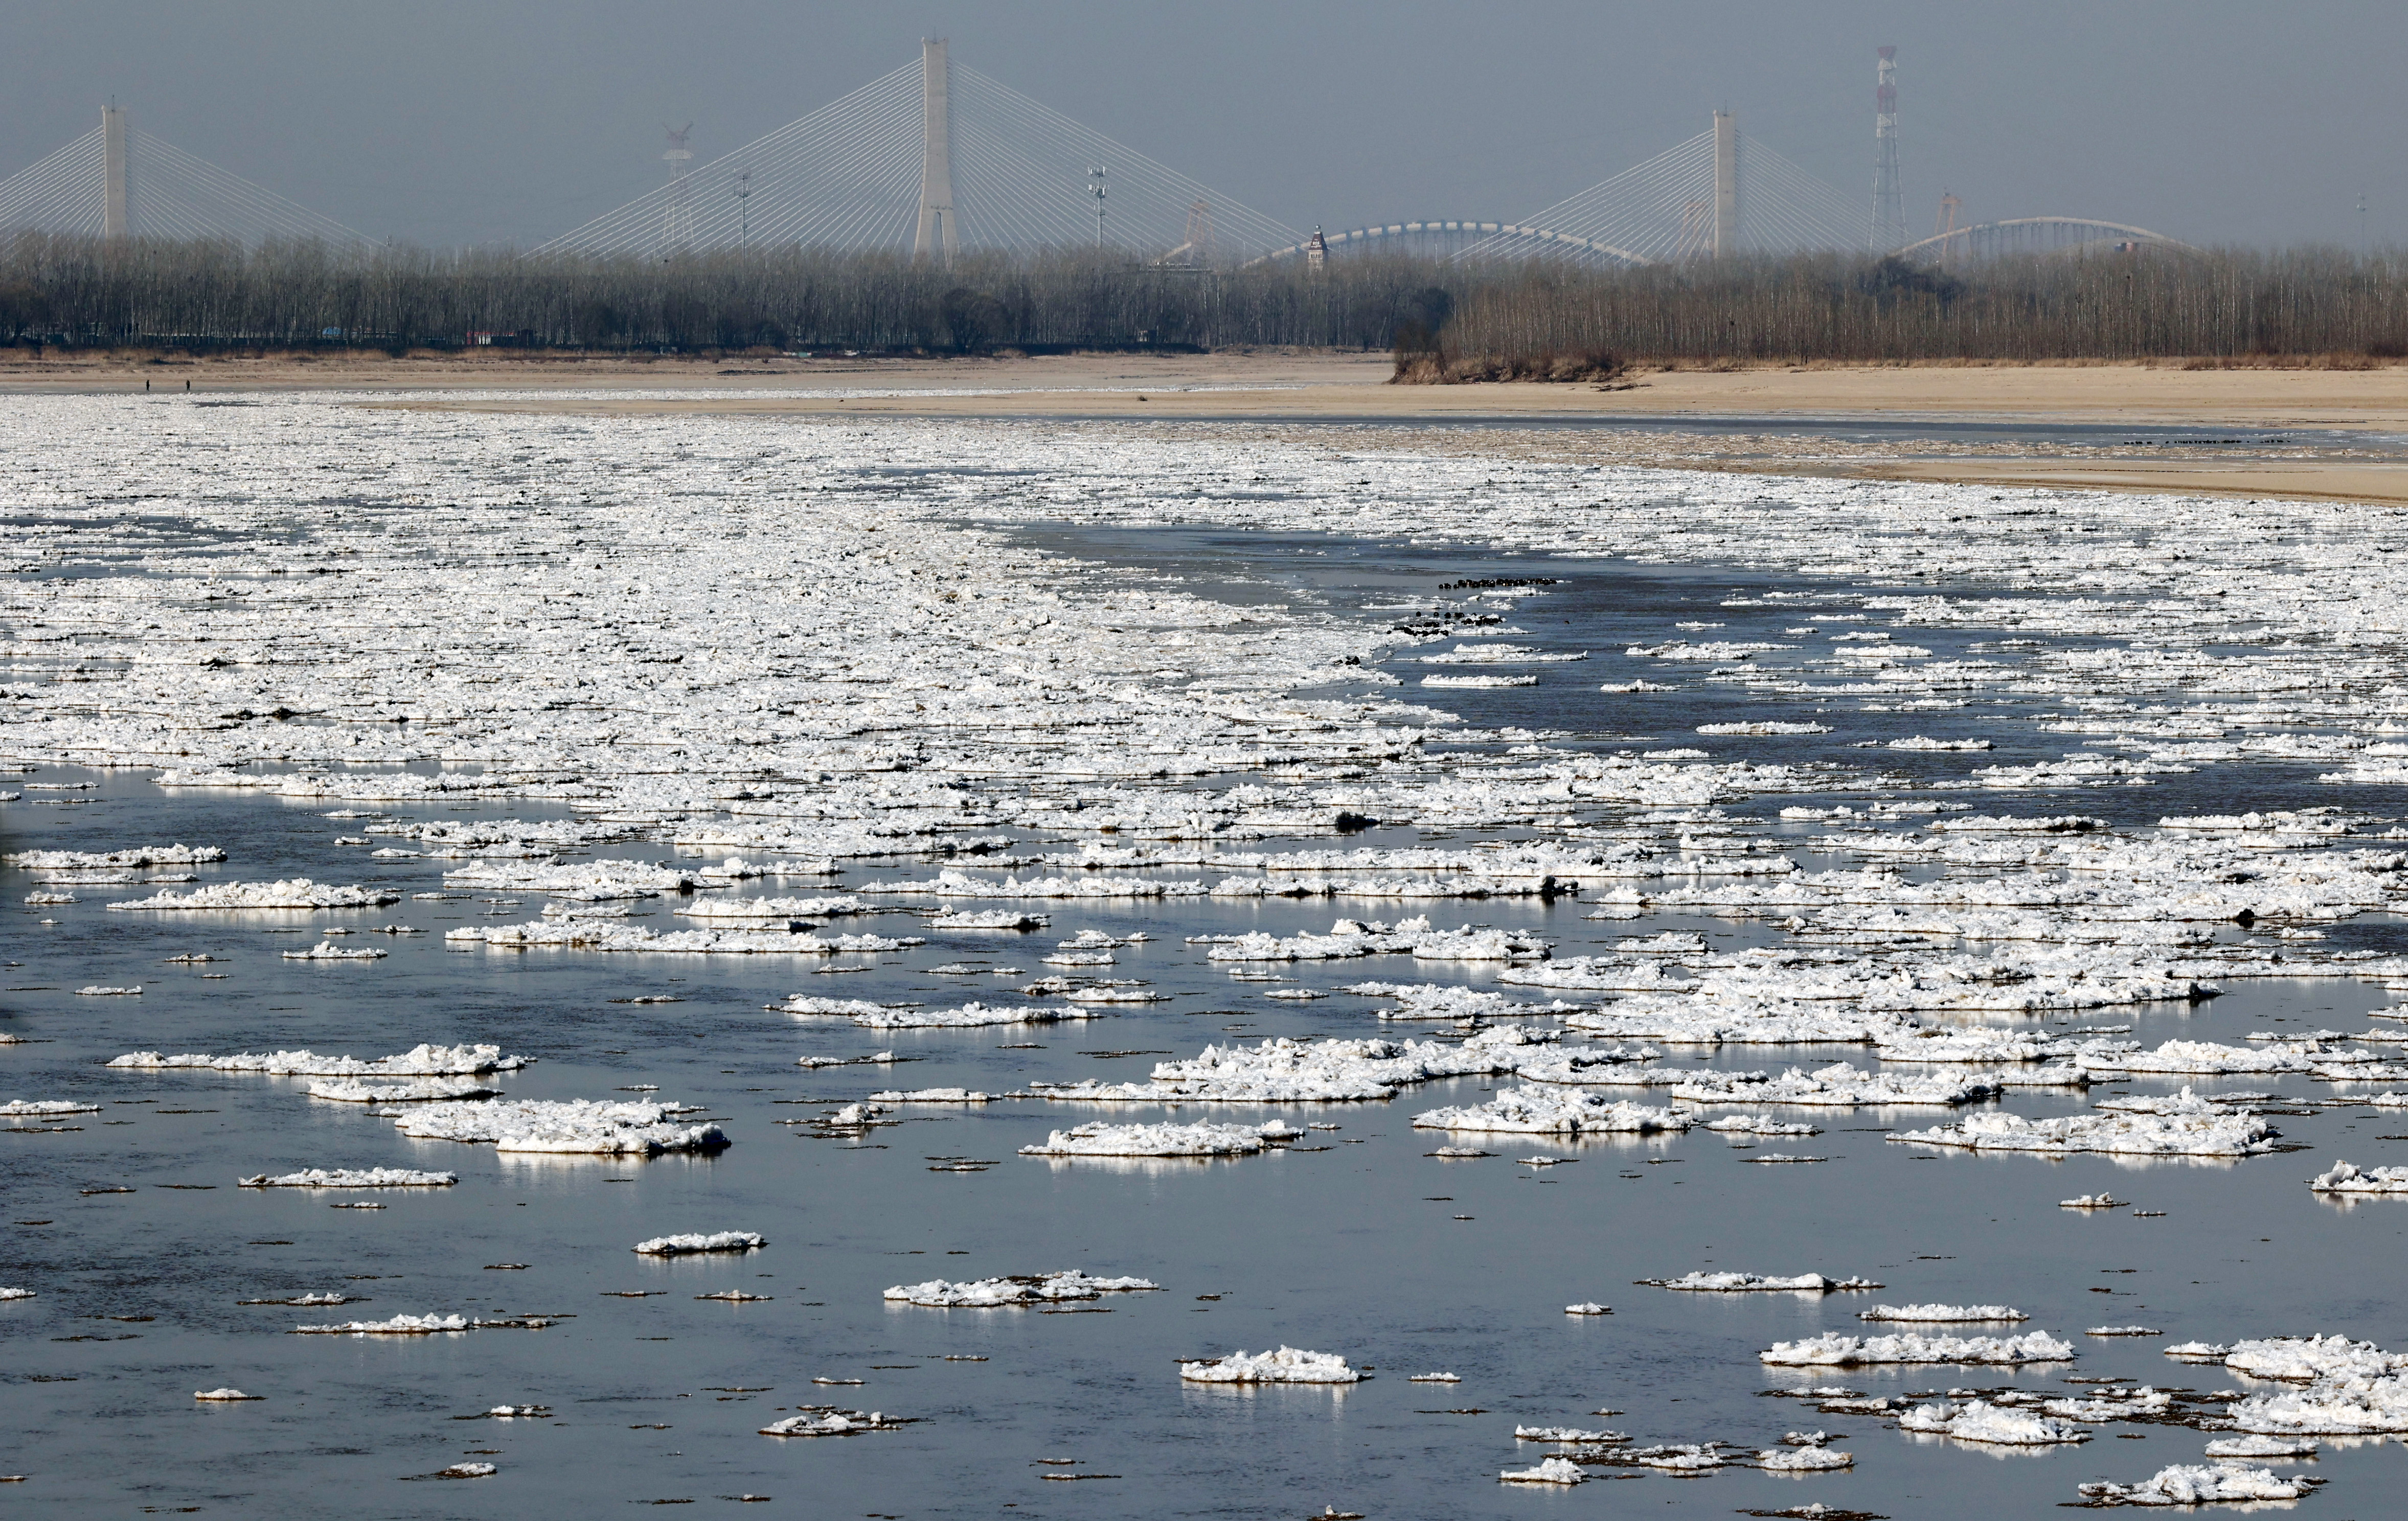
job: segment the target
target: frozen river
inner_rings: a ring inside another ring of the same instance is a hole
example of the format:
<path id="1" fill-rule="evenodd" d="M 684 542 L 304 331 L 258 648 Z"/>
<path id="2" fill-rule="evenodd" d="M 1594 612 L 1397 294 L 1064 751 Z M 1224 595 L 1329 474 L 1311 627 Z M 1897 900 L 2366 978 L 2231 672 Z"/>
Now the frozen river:
<path id="1" fill-rule="evenodd" d="M 2384 1509 L 2408 1414 L 2408 1311 L 2397 1292 L 2408 1173 L 2401 872 L 2408 856 L 2401 522 L 2381 510 L 1590 469 L 1104 425 L 624 419 L 60 397 L 14 407 L 2 690 L 0 1106 L 11 1103 L 0 1276 L 9 1502 L 31 1513 L 569 1516 L 652 1501 L 818 1515 L 1555 1515 L 1638 1502 L 1667 1515 L 2022 1516 L 2069 1500 L 2253 1496 L 2344 1518 Z M 1312 1382 L 1227 1382 L 1238 1352 L 1320 1352 Z M 947 1309 L 958 1285 L 1072 1272 L 1154 1288 L 993 1284 Z M 751 1250 L 653 1256 L 638 1242 L 756 1232 Z M 1784 1290 L 1687 1274 L 1823 1275 Z M 239 1187 L 316 1168 L 351 1186 Z"/>

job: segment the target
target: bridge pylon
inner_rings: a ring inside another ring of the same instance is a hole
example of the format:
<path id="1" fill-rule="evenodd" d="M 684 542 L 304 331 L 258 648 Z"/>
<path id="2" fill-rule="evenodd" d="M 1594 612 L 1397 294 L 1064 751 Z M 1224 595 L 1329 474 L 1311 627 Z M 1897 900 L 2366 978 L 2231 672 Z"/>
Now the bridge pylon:
<path id="1" fill-rule="evenodd" d="M 924 39 L 923 75 L 924 115 L 923 176 L 913 249 L 915 259 L 937 254 L 949 265 L 958 252 L 958 226 L 953 202 L 950 121 L 950 71 L 946 38 Z"/>

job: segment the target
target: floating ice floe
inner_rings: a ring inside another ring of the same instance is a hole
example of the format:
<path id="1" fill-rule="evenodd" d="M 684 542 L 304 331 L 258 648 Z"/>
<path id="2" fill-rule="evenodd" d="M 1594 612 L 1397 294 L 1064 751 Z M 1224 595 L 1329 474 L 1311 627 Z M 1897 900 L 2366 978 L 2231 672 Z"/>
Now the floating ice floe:
<path id="1" fill-rule="evenodd" d="M 1766 736 L 1821 734 L 1832 732 L 1828 726 L 1815 723 L 1771 720 L 1752 720 L 1711 723 L 1698 726 L 1696 732 L 1706 736 Z"/>
<path id="2" fill-rule="evenodd" d="M 1994 1304 L 1960 1305 L 1939 1303 L 1923 1303 L 1899 1306 L 1876 1305 L 1858 1314 L 1859 1320 L 1873 1321 L 1947 1323 L 1972 1322 L 2018 1322 L 2029 1319 L 2029 1315 L 2009 1306 Z"/>
<path id="3" fill-rule="evenodd" d="M 1612 1313 L 1611 1307 L 1596 1301 L 1584 1301 L 1565 1306 L 1564 1314 L 1581 1316 L 1592 1316 L 1609 1315 Z"/>
<path id="4" fill-rule="evenodd" d="M 1203 897 L 1210 891 L 1205 884 L 1196 880 L 1118 877 L 1103 874 L 1023 878 L 1010 874 L 998 879 L 977 877 L 948 868 L 933 878 L 916 882 L 904 881 L 863 884 L 861 892 L 910 893 L 978 899 L 1155 899 Z"/>
<path id="5" fill-rule="evenodd" d="M 1426 688 L 1488 689 L 1536 687 L 1540 678 L 1534 675 L 1454 675 L 1434 674 L 1423 675 L 1420 685 Z"/>
<path id="6" fill-rule="evenodd" d="M 1885 1285 L 1858 1277 L 1834 1280 L 1817 1272 L 1784 1277 L 1728 1272 L 1693 1272 L 1678 1278 L 1640 1280 L 1641 1285 L 1682 1291 L 1705 1292 L 1743 1292 L 1765 1291 L 1822 1293 L 1864 1291 L 1882 1288 Z"/>
<path id="7" fill-rule="evenodd" d="M 359 886 L 338 887 L 318 884 L 305 877 L 260 883 L 222 883 L 207 885 L 184 893 L 164 892 L 149 898 L 117 901 L 107 905 L 111 911 L 190 911 L 229 909 L 335 909 L 380 906 L 400 901 L 401 893 L 383 888 Z"/>
<path id="8" fill-rule="evenodd" d="M 194 1397 L 196 1400 L 215 1402 L 247 1402 L 263 1400 L 265 1397 L 251 1395 L 239 1389 L 229 1386 L 222 1386 L 215 1389 L 195 1391 Z"/>
<path id="9" fill-rule="evenodd" d="M 31 906 L 61 906 L 75 903 L 79 901 L 73 893 L 36 890 L 27 895 L 22 902 Z"/>
<path id="10" fill-rule="evenodd" d="M 981 912 L 947 911 L 925 920 L 925 928 L 939 931 L 1031 931 L 1046 928 L 1050 921 L 1046 916 L 1005 910 Z"/>
<path id="11" fill-rule="evenodd" d="M 1010 1276 L 961 1283 L 939 1280 L 888 1287 L 882 1296 L 885 1301 L 933 1308 L 1006 1308 L 1054 1302 L 1093 1301 L 1105 1293 L 1154 1291 L 1161 1286 L 1139 1277 L 1095 1277 L 1076 1269 L 1044 1274 Z"/>
<path id="12" fill-rule="evenodd" d="M 1775 1104 L 1814 1107 L 1953 1107 L 1998 1096 L 2000 1085 L 1985 1077 L 1958 1074 L 1933 1076 L 1867 1072 L 1843 1062 L 1810 1072 L 1793 1067 L 1777 1075 L 1718 1073 L 1711 1070 L 1691 1072 L 1670 1088 L 1671 1096 L 1696 1104 Z"/>
<path id="13" fill-rule="evenodd" d="M 933 1087 L 914 1090 L 889 1090 L 870 1094 L 870 1102 L 881 1103 L 914 1102 L 923 1103 L 981 1103 L 990 1102 L 995 1096 L 985 1092 L 959 1087 Z"/>
<path id="14" fill-rule="evenodd" d="M 1208 1046 L 1194 1059 L 1158 1063 L 1147 1083 L 1030 1083 L 1031 1089 L 1053 1100 L 1126 1102 L 1195 1101 L 1226 1102 L 1297 1102 L 1376 1101 L 1391 1098 L 1404 1086 L 1446 1077 L 1507 1073 L 1550 1049 L 1556 1036 L 1520 1026 L 1497 1026 L 1455 1043 L 1363 1039 L 1297 1040 L 1276 1036 L 1254 1045 Z"/>
<path id="15" fill-rule="evenodd" d="M 2284 1337 L 2238 1341 L 2221 1351 L 2224 1363 L 2235 1371 L 2256 1378 L 2308 1383 L 2332 1378 L 2369 1379 L 2408 1371 L 2408 1354 L 2392 1354 L 2371 1342 L 2354 1342 L 2339 1334 L 2323 1334 L 2304 1338 Z"/>
<path id="16" fill-rule="evenodd" d="M 337 946 L 331 941 L 322 941 L 319 945 L 307 950 L 282 952 L 282 959 L 308 960 L 340 960 L 362 961 L 384 959 L 389 955 L 385 950 L 370 947 L 353 949 Z"/>
<path id="17" fill-rule="evenodd" d="M 498 1045 L 483 1045 L 445 1046 L 423 1044 L 400 1055 L 366 1059 L 345 1057 L 323 1057 L 307 1050 L 219 1056 L 194 1053 L 167 1055 L 153 1051 L 129 1053 L 111 1059 L 107 1066 L 122 1069 L 192 1069 L 283 1075 L 336 1077 L 473 1075 L 524 1067 L 529 1059 L 503 1056 Z"/>
<path id="18" fill-rule="evenodd" d="M 1570 1428 L 1550 1427 L 1532 1427 L 1517 1425 L 1513 1434 L 1517 1441 L 1540 1442 L 1570 1445 L 1590 1445 L 1621 1443 L 1628 1441 L 1627 1434 L 1610 1430 L 1587 1430 Z"/>
<path id="19" fill-rule="evenodd" d="M 1818 1445 L 1765 1450 L 1757 1454 L 1757 1467 L 1770 1472 L 1801 1473 L 1836 1471 L 1853 1466 L 1853 1454 Z"/>
<path id="20" fill-rule="evenodd" d="M 713 1150 L 730 1144 L 717 1124 L 684 1126 L 676 1123 L 677 1106 L 643 1102 L 503 1100 L 429 1106 L 405 1114 L 394 1120 L 397 1130 L 416 1138 L 494 1144 L 501 1152 L 586 1154 L 617 1156 Z"/>
<path id="21" fill-rule="evenodd" d="M 2151 1050 L 2100 1048 L 2085 1052 L 2077 1058 L 2084 1065 L 2104 1071 L 2207 1074 L 2315 1073 L 2379 1060 L 2381 1054 L 2366 1050 L 2336 1049 L 2322 1042 L 2275 1042 L 2255 1046 L 2236 1046 L 2176 1039 Z"/>
<path id="22" fill-rule="evenodd" d="M 1498 1478 L 1501 1482 L 1547 1484 L 1573 1485 L 1585 1482 L 1589 1475 L 1576 1464 L 1562 1456 L 1550 1456 L 1535 1465 L 1526 1469 L 1499 1471 Z"/>
<path id="23" fill-rule="evenodd" d="M 2083 1210 L 2119 1208 L 2127 1206 L 2130 1201 L 2116 1199 L 2110 1193 L 2103 1192 L 2097 1194 L 2087 1194 L 2058 1201 L 2060 1208 Z"/>
<path id="24" fill-rule="evenodd" d="M 1679 1473 L 1703 1472 L 1727 1466 L 1728 1458 L 1724 1456 L 1720 1443 L 1702 1444 L 1670 1444 L 1627 1450 L 1616 1456 L 1615 1461 Z"/>
<path id="25" fill-rule="evenodd" d="M 1550 950 L 1549 944 L 1515 931 L 1476 930 L 1468 925 L 1452 931 L 1435 931 L 1426 916 L 1398 921 L 1393 927 L 1374 921 L 1337 920 L 1326 934 L 1281 937 L 1263 932 L 1198 938 L 1209 944 L 1208 960 L 1249 962 L 1342 960 L 1382 954 L 1406 954 L 1423 960 L 1505 962 L 1543 959 Z"/>
<path id="26" fill-rule="evenodd" d="M 0 1286 L 0 1301 L 16 1301 L 36 1297 L 36 1291 L 17 1287 Z"/>
<path id="27" fill-rule="evenodd" d="M 2105 1482 L 2081 1484 L 2077 1491 L 2095 1506 L 2190 1506 L 2201 1504 L 2298 1500 L 2324 1481 L 2307 1476 L 2282 1477 L 2264 1468 L 2252 1469 L 2231 1462 L 2208 1466 L 2170 1465 L 2149 1478 L 2129 1485 Z"/>
<path id="28" fill-rule="evenodd" d="M 1944 1435 L 1962 1441 L 2002 1446 L 2039 1446 L 2080 1443 L 2089 1441 L 2092 1433 L 2073 1421 L 2025 1410 L 2006 1408 L 1980 1400 L 1971 1400 L 1961 1404 L 1935 1403 L 1918 1405 L 1899 1415 L 1900 1429 L 1922 1434 Z"/>
<path id="29" fill-rule="evenodd" d="M 632 1249 L 638 1254 L 664 1257 L 712 1253 L 747 1252 L 766 1245 L 766 1238 L 757 1233 L 745 1231 L 722 1231 L 709 1234 L 684 1234 L 652 1238 L 636 1244 Z"/>
<path id="30" fill-rule="evenodd" d="M 856 898 L 849 896 L 824 896 L 810 898 L 749 898 L 706 897 L 672 911 L 677 917 L 707 919 L 801 921 L 864 913 L 867 907 Z"/>
<path id="31" fill-rule="evenodd" d="M 330 1101 L 374 1103 L 471 1101 L 497 1097 L 501 1091 L 468 1076 L 423 1077 L 408 1082 L 378 1084 L 338 1078 L 312 1080 L 304 1089 L 309 1097 Z"/>
<path id="32" fill-rule="evenodd" d="M 519 1317 L 474 1320 L 458 1315 L 398 1315 L 380 1321 L 355 1321 L 334 1324 L 293 1327 L 294 1334 L 413 1335 L 439 1334 L 486 1329 L 543 1329 L 553 1323 L 540 1317 Z"/>
<path id="33" fill-rule="evenodd" d="M 954 1009 L 878 1009 L 873 1013 L 856 1013 L 851 1016 L 864 1028 L 882 1030 L 910 1029 L 959 1029 L 1091 1019 L 1098 1016 L 1082 1007 L 1028 1003 L 1013 1005 L 987 1005 L 973 1002 Z"/>
<path id="34" fill-rule="evenodd" d="M 2315 1457 L 2319 1443 L 2311 1441 L 2272 1437 L 2258 1434 L 2214 1440 L 2205 1444 L 2205 1456 L 2214 1458 L 2305 1459 Z"/>
<path id="35" fill-rule="evenodd" d="M 1686 1130 L 1690 1122 L 1686 1116 L 1669 1109 L 1645 1106 L 1591 1092 L 1570 1092 L 1525 1087 L 1498 1091 L 1490 1101 L 1475 1106 L 1440 1108 L 1412 1116 L 1413 1128 L 1477 1133 L 1563 1134 L 1648 1133 Z"/>
<path id="36" fill-rule="evenodd" d="M 2094 1337 L 2108 1338 L 2128 1337 L 2133 1338 L 2160 1336 L 2164 1333 L 2157 1328 L 2136 1326 L 2109 1326 L 2086 1328 L 2084 1334 Z"/>
<path id="37" fill-rule="evenodd" d="M 0 1117 L 19 1118 L 29 1117 L 50 1117 L 81 1114 L 93 1114 L 101 1112 L 101 1106 L 70 1101 L 54 1100 L 50 1101 L 11 1101 L 0 1104 Z"/>
<path id="38" fill-rule="evenodd" d="M 1742 1114 L 1724 1116 L 1715 1120 L 1699 1123 L 1699 1128 L 1720 1133 L 1774 1136 L 1810 1136 L 1823 1133 L 1819 1128 L 1808 1123 L 1777 1120 L 1766 1116 Z"/>
<path id="39" fill-rule="evenodd" d="M 91 985 L 75 989 L 77 996 L 139 996 L 143 990 L 141 985 L 127 987 Z"/>
<path id="40" fill-rule="evenodd" d="M 1421 663 L 1437 664 L 1549 663 L 1579 661 L 1587 659 L 1586 652 L 1546 651 L 1533 647 L 1495 643 L 1491 644 L 1459 644 L 1452 650 L 1415 657 Z"/>
<path id="41" fill-rule="evenodd" d="M 793 1415 L 759 1429 L 759 1434 L 781 1437 L 847 1436 L 870 1431 L 893 1429 L 910 1422 L 874 1412 L 827 1410 L 821 1413 Z"/>
<path id="42" fill-rule="evenodd" d="M 2020 1151 L 2052 1155 L 2085 1153 L 2151 1156 L 2246 1157 L 2271 1151 L 2280 1132 L 2252 1112 L 2234 1114 L 2196 1099 L 2174 1113 L 2155 1116 L 2111 1114 L 2031 1119 L 2007 1113 L 1971 1114 L 1957 1125 L 1893 1133 L 1890 1141 L 1979 1150 Z"/>
<path id="43" fill-rule="evenodd" d="M 2013 1337 L 1927 1337 L 1911 1333 L 1862 1338 L 1835 1333 L 1779 1343 L 1758 1355 L 1761 1361 L 1777 1366 L 1844 1366 L 1935 1363 L 2018 1365 L 2031 1362 L 2073 1360 L 2077 1354 L 2071 1344 L 2040 1331 Z"/>
<path id="44" fill-rule="evenodd" d="M 2329 1194 L 2408 1196 L 2408 1167 L 2379 1167 L 2364 1169 L 2346 1161 L 2337 1161 L 2335 1165 L 2311 1181 L 2309 1186 L 2313 1191 Z"/>
<path id="45" fill-rule="evenodd" d="M 1460 1376 L 1449 1372 L 1434 1372 L 1426 1373 L 1409 1376 L 1408 1383 L 1455 1384 L 1462 1382 Z"/>
<path id="46" fill-rule="evenodd" d="M 1556 1001 L 1541 1005 L 1514 1001 L 1496 992 L 1453 985 L 1407 985 L 1373 981 L 1351 985 L 1341 990 L 1354 994 L 1394 1001 L 1396 1007 L 1378 1011 L 1383 1020 L 1453 1020 L 1470 1021 L 1535 1016 L 1578 1012 L 1587 1006 Z"/>
<path id="47" fill-rule="evenodd" d="M 0 855 L 0 864 L 32 870 L 79 870 L 139 869 L 161 865 L 186 865 L 222 862 L 227 855 L 222 847 L 176 846 L 132 847 L 117 851 L 31 850 Z"/>
<path id="48" fill-rule="evenodd" d="M 1265 1128 L 1203 1124 L 1118 1125 L 1091 1123 L 1052 1132 L 1045 1143 L 1019 1147 L 1020 1155 L 1041 1157 L 1200 1157 L 1249 1155 L 1265 1149 Z"/>
<path id="49" fill-rule="evenodd" d="M 1282 1345 L 1277 1349 L 1251 1355 L 1241 1350 L 1220 1358 L 1179 1362 L 1180 1375 L 1184 1381 L 1211 1384 L 1290 1383 L 1314 1385 L 1337 1385 L 1357 1383 L 1363 1375 L 1340 1356 Z"/>
<path id="50" fill-rule="evenodd" d="M 367 1170 L 332 1170 L 315 1169 L 281 1175 L 258 1174 L 240 1178 L 237 1186 L 249 1188 L 294 1187 L 318 1188 L 341 1188 L 416 1187 L 446 1187 L 458 1184 L 457 1173 L 379 1168 Z"/>
<path id="51" fill-rule="evenodd" d="M 663 932 L 633 925 L 573 920 L 557 923 L 532 922 L 497 926 L 468 926 L 446 931 L 446 943 L 480 944 L 498 948 L 575 948 L 614 953 L 778 955 L 826 956 L 895 952 L 926 944 L 919 937 L 892 938 L 867 934 L 824 937 L 807 931 L 703 929 Z"/>

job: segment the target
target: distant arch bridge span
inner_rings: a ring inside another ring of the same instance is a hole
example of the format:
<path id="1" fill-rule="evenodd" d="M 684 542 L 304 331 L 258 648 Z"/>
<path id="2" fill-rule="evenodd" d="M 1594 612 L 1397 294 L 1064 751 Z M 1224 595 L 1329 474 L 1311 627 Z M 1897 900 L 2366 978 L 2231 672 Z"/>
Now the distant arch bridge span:
<path id="1" fill-rule="evenodd" d="M 1475 249 L 1485 252 L 1506 244 L 1550 245 L 1578 255 L 1593 257 L 1626 266 L 1644 265 L 1656 262 L 1632 250 L 1576 234 L 1519 223 L 1484 220 L 1430 220 L 1395 222 L 1322 235 L 1322 241 L 1328 249 L 1385 239 L 1431 239 L 1469 240 L 1466 252 Z M 1248 263 L 1259 263 L 1304 254 L 1312 247 L 1309 238 L 1276 249 Z"/>
<path id="2" fill-rule="evenodd" d="M 1896 257 L 1930 260 L 1984 259 L 2026 254 L 2066 252 L 2100 246 L 2159 249 L 2186 252 L 2199 251 L 2192 246 L 2144 228 L 2096 219 L 2057 216 L 2041 216 L 1987 221 L 1942 232 L 1894 249 Z"/>

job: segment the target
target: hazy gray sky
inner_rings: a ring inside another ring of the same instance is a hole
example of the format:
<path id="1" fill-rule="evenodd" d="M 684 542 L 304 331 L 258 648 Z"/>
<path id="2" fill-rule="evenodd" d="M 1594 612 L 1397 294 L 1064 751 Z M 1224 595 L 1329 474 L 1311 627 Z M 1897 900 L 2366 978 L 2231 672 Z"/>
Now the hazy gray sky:
<path id="1" fill-rule="evenodd" d="M 659 184 L 662 123 L 691 121 L 705 162 L 914 58 L 922 35 L 950 35 L 954 58 L 1292 225 L 1338 227 L 1414 217 L 1518 218 L 1699 132 L 1717 104 L 1737 111 L 1742 128 L 1855 196 L 1870 192 L 1873 46 L 1899 47 L 1902 149 L 1911 229 L 1928 230 L 1942 188 L 1963 196 L 1969 219 L 2059 212 L 2128 221 L 2197 242 L 2357 242 L 2362 235 L 2380 244 L 2408 242 L 2408 5 L 2400 0 L 1828 0 L 1825 3 L 1354 0 L 1025 0 L 1021 3 L 559 0 L 128 0 L 75 5 L 7 0 L 7 89 L 0 95 L 0 174 L 13 173 L 89 127 L 113 93 L 141 128 L 366 232 L 431 244 L 542 240 Z"/>

